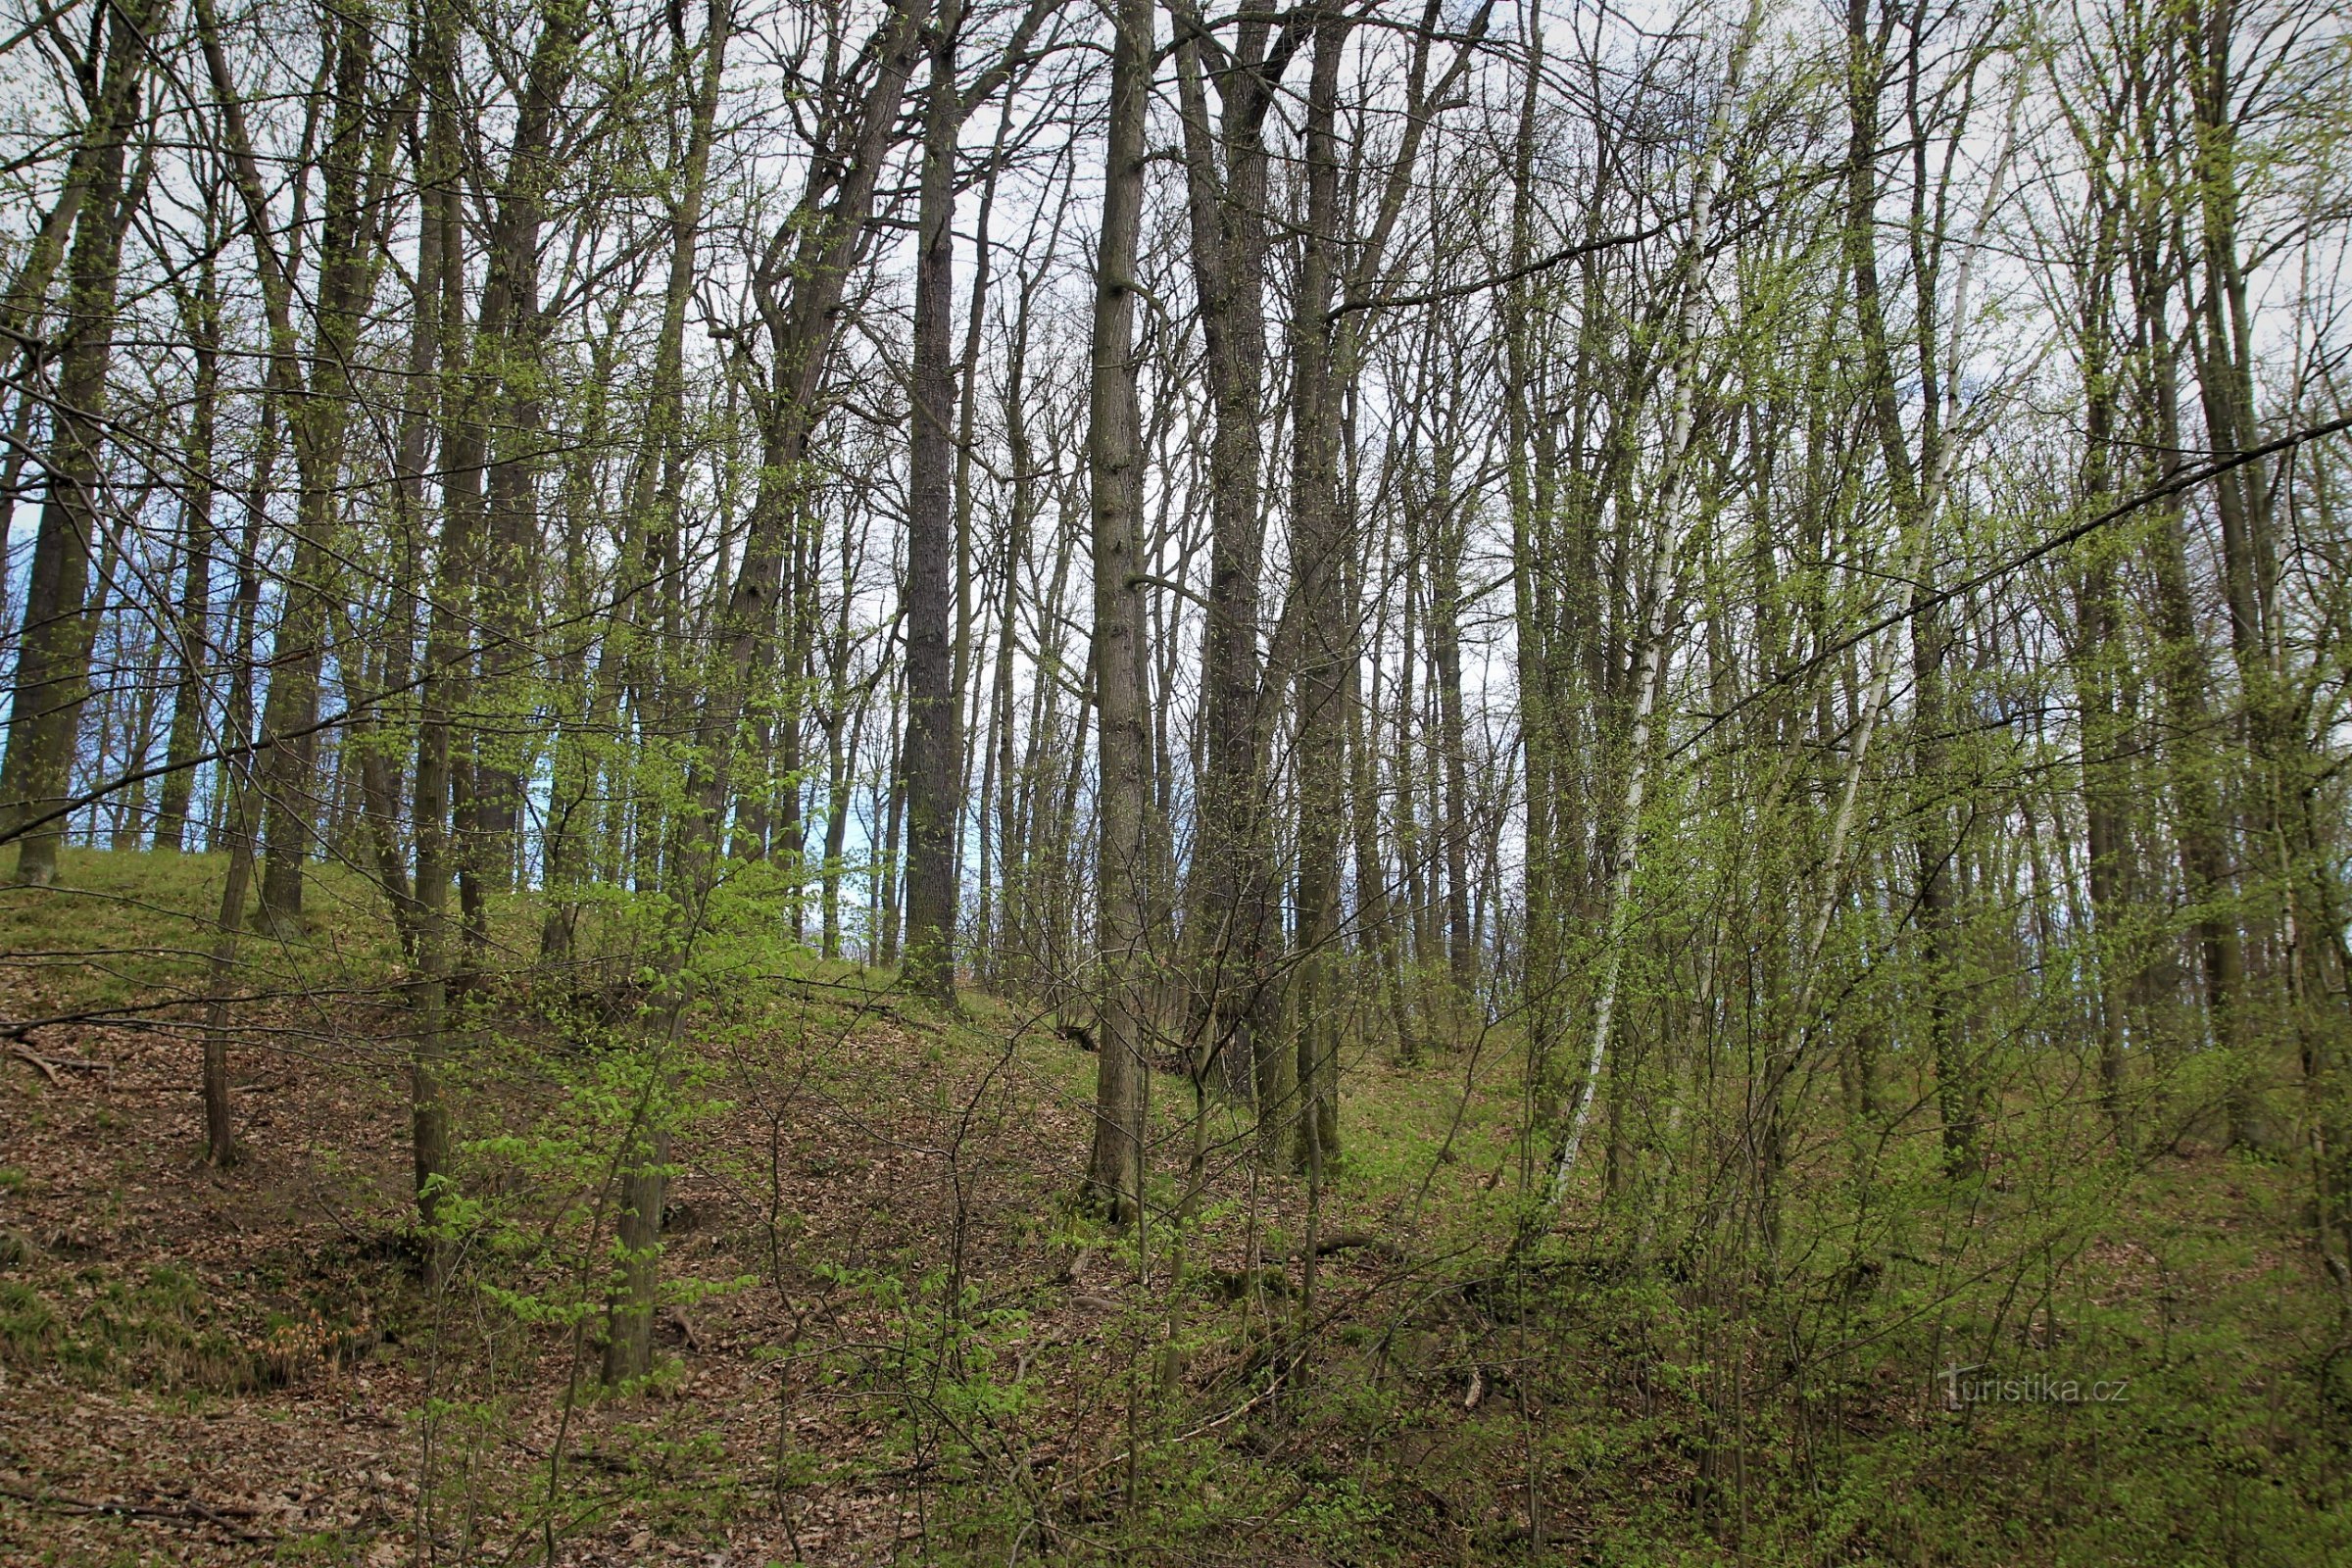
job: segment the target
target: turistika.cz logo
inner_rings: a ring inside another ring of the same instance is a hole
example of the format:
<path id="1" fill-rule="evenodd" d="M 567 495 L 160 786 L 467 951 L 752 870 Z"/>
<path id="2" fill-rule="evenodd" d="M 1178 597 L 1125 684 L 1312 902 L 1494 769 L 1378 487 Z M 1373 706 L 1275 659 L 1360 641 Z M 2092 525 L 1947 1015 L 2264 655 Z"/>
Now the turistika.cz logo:
<path id="1" fill-rule="evenodd" d="M 2111 1403 L 2127 1401 L 2131 1379 L 2123 1378 L 2086 1381 L 2034 1371 L 2013 1376 L 1970 1376 L 1987 1371 L 1984 1364 L 1965 1366 L 1947 1366 L 1939 1375 L 1943 1384 L 1946 1407 L 1954 1409 L 1976 1403 L 2059 1404 Z"/>

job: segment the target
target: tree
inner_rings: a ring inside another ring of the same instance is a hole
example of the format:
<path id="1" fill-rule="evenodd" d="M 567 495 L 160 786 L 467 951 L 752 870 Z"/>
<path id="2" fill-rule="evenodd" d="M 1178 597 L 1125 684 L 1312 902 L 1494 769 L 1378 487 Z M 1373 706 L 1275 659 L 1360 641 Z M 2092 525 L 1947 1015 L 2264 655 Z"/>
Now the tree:
<path id="1" fill-rule="evenodd" d="M 1092 1200 L 1117 1224 L 1140 1224 L 1144 1200 L 1148 937 L 1144 908 L 1148 756 L 1135 659 L 1143 628 L 1138 517 L 1141 443 L 1134 348 L 1137 257 L 1144 192 L 1146 116 L 1152 55 L 1152 0 L 1119 0 L 1114 11 L 1102 208 L 1095 270 L 1087 443 L 1095 610 L 1090 667 L 1096 709 L 1099 840 L 1095 859 L 1095 983 L 1099 1008 L 1099 1076 L 1087 1189 Z"/>
<path id="2" fill-rule="evenodd" d="M 56 216 L 72 213 L 73 245 L 58 335 L 62 340 L 42 506 L 23 612 L 5 758 L 0 763 L 0 829 L 18 837 L 17 878 L 42 886 L 54 881 L 81 711 L 88 691 L 90 652 L 96 628 L 89 582 L 91 550 L 100 530 L 103 457 L 108 443 L 106 420 L 123 236 L 139 195 L 126 176 L 128 155 L 143 126 L 142 90 L 152 64 L 153 5 L 134 3 L 110 10 L 102 21 L 103 64 Z M 46 285 L 39 266 L 54 236 L 47 224 L 11 294 L 11 310 L 28 321 Z"/>

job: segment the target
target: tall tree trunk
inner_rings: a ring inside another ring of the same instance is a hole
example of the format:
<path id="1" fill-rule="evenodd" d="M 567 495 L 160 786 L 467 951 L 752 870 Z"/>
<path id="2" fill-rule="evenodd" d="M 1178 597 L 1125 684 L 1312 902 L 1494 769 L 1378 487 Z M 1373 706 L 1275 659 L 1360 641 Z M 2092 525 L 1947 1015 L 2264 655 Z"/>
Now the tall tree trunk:
<path id="1" fill-rule="evenodd" d="M 1029 895 L 1019 808 L 1020 787 L 1015 772 L 1015 714 L 1014 678 L 1023 574 L 1026 569 L 1038 501 L 1038 479 L 1024 403 L 1033 290 L 1026 271 L 1006 367 L 1004 412 L 1007 455 L 1012 468 L 1004 538 L 1002 591 L 992 697 L 991 738 L 996 798 L 982 807 L 995 808 L 999 892 L 994 944 L 987 956 L 992 983 L 1002 986 L 1010 974 L 1013 956 L 1025 926 Z"/>
<path id="2" fill-rule="evenodd" d="M 537 558 L 543 542 L 536 488 L 543 457 L 548 384 L 545 321 L 539 302 L 539 252 L 546 207 L 557 173 L 554 149 L 589 12 L 582 0 L 546 0 L 516 108 L 513 145 L 499 192 L 477 326 L 475 366 L 482 407 L 492 423 L 487 473 L 488 518 L 476 611 L 485 634 L 476 705 L 488 722 L 475 728 L 470 834 L 464 848 L 466 864 L 486 893 L 508 891 L 514 885 L 524 778 L 532 767 L 537 698 L 524 672 L 531 668 Z"/>
<path id="3" fill-rule="evenodd" d="M 1229 55 L 1196 21 L 1190 7 L 1179 11 L 1178 70 L 1193 267 L 1212 400 L 1210 582 L 1201 656 L 1202 744 L 1190 886 L 1188 930 L 1196 994 L 1191 1004 L 1200 1072 L 1215 1071 L 1230 1095 L 1248 1100 L 1253 1089 L 1252 1037 L 1274 1050 L 1278 1033 L 1262 1014 L 1267 980 L 1262 963 L 1271 913 L 1272 858 L 1266 755 L 1274 692 L 1261 692 L 1260 636 L 1262 559 L 1263 377 L 1267 352 L 1265 310 L 1267 158 L 1263 124 L 1295 38 L 1269 53 L 1275 9 L 1270 0 L 1244 0 Z M 1202 53 L 1212 52 L 1222 113 L 1212 132 L 1203 81 Z"/>
<path id="4" fill-rule="evenodd" d="M 1642 630 L 1635 653 L 1631 717 L 1624 756 L 1625 781 L 1615 825 L 1608 907 L 1588 1054 L 1553 1145 L 1544 1207 L 1515 1240 L 1528 1242 L 1561 1200 L 1580 1149 L 1610 1047 L 1633 912 L 1643 813 L 1653 766 L 1653 725 L 1670 661 L 1669 639 L 1679 612 L 1674 601 L 1679 558 L 1685 544 L 1689 464 L 1694 436 L 1699 319 L 1705 305 L 1704 272 L 1716 197 L 1749 57 L 1765 17 L 1765 0 L 1753 0 L 1730 47 L 1726 76 L 1694 178 L 1673 283 L 1676 318 L 1670 344 L 1667 432 L 1650 505 L 1659 521 L 1640 609 Z"/>
<path id="5" fill-rule="evenodd" d="M 906 714 L 907 848 L 906 983 L 910 989 L 952 1005 L 955 998 L 956 929 L 960 874 L 957 838 L 962 793 L 961 693 L 956 688 L 954 565 L 956 558 L 952 420 L 956 387 L 952 349 L 955 164 L 963 113 L 955 61 L 962 12 L 960 0 L 940 0 L 930 39 L 931 70 L 920 174 L 911 381 L 906 580 Z"/>
<path id="6" fill-rule="evenodd" d="M 773 236 L 751 279 L 773 357 L 760 408 L 760 468 L 741 559 L 716 613 L 694 737 L 695 776 L 689 788 L 691 818 L 679 832 L 680 894 L 687 903 L 714 864 L 724 827 L 737 732 L 758 694 L 760 672 L 773 668 L 780 611 L 787 618 L 787 652 L 805 654 L 800 594 L 778 602 L 788 583 L 787 565 L 804 556 L 800 538 L 806 513 L 804 459 L 849 271 L 868 226 L 877 184 L 893 145 L 917 35 L 921 0 L 893 0 L 861 57 L 870 72 L 861 92 L 823 106 L 840 153 L 821 161 L 803 201 Z M 783 714 L 788 744 L 801 733 L 797 705 Z M 789 676 L 802 672 L 797 659 L 782 664 Z M 800 900 L 794 899 L 794 931 L 798 939 Z M 783 758 L 789 775 L 798 758 Z"/>
<path id="7" fill-rule="evenodd" d="M 442 514 L 428 604 L 418 704 L 417 754 L 412 782 L 416 956 L 410 992 L 416 1034 L 410 1061 L 413 1173 L 419 1233 L 424 1239 L 427 1284 L 439 1282 L 447 1250 L 439 1233 L 451 1147 L 451 1123 L 444 1090 L 453 965 L 448 906 L 454 856 L 450 838 L 454 708 L 466 685 L 476 514 L 469 483 L 478 473 L 478 455 L 465 420 L 451 416 L 458 394 L 450 374 L 440 378 Z M 434 232 L 429 248 L 440 276 L 418 279 L 418 289 L 439 286 L 438 328 L 445 366 L 452 363 L 465 320 L 462 289 L 465 267 L 460 210 L 458 107 L 445 89 L 454 48 L 454 19 L 445 0 L 435 0 L 423 10 L 418 44 L 419 64 L 430 97 L 418 183 L 423 196 L 420 224 Z"/>
<path id="8" fill-rule="evenodd" d="M 1135 652 L 1143 633 L 1139 516 L 1141 431 L 1133 337 L 1152 49 L 1153 0 L 1115 0 L 1103 201 L 1095 277 L 1088 451 L 1093 527 L 1094 624 L 1092 661 L 1097 705 L 1099 833 L 1095 875 L 1099 1068 L 1096 1118 L 1086 1182 L 1091 1200 L 1118 1225 L 1141 1221 L 1145 1155 L 1146 895 L 1145 828 L 1149 765 Z"/>
<path id="9" fill-rule="evenodd" d="M 1946 1164 L 1957 1172 L 1980 1161 L 1978 1118 L 1981 1093 L 1952 1001 L 1951 866 L 1959 852 L 1943 800 L 1946 633 L 1934 579 L 1935 549 L 1920 549 L 1913 578 L 1913 775 L 1925 803 L 1914 812 L 1913 857 L 1918 882 L 1915 905 L 1929 1051 L 1935 1066 Z M 1845 247 L 1874 421 L 1897 514 L 1907 534 L 1924 533 L 1936 520 L 1924 498 L 1919 474 L 1935 461 L 1916 462 L 1901 422 L 1898 386 L 1885 323 L 1877 252 L 1877 163 L 1881 150 L 1880 98 L 1886 67 L 1883 35 L 1874 38 L 1869 0 L 1849 0 L 1847 13 L 1849 146 Z M 1931 383 L 1926 400 L 1924 446 L 1934 446 L 1936 391 Z"/>
<path id="10" fill-rule="evenodd" d="M 893 683 L 891 696 L 893 740 L 885 784 L 887 795 L 883 843 L 880 858 L 880 885 L 879 894 L 881 928 L 878 934 L 878 962 L 885 967 L 895 966 L 901 961 L 903 887 L 900 873 L 906 796 L 902 736 L 904 732 L 898 721 L 902 704 L 898 682 Z"/>
<path id="11" fill-rule="evenodd" d="M 662 314 L 644 420 L 643 448 L 632 463 L 618 565 L 625 588 L 638 586 L 625 573 L 660 574 L 666 544 L 681 527 L 682 483 L 676 455 L 683 439 L 683 350 L 687 309 L 691 301 L 718 100 L 733 19 L 732 0 L 709 0 L 700 79 L 690 100 L 688 138 L 675 200 L 669 215 L 669 249 Z M 614 726 L 624 684 L 651 685 L 639 642 L 662 593 L 634 593 L 609 632 L 585 729 L 591 743 Z M 553 961 L 569 956 L 578 911 L 577 903 L 561 897 L 582 873 L 585 835 L 567 832 L 549 867 L 548 886 L 554 895 L 541 935 L 542 956 Z M 686 50 L 682 34 L 673 30 L 673 54 L 682 73 Z M 615 761 L 607 772 L 617 780 L 625 764 Z M 580 787 L 586 789 L 596 770 L 587 767 Z"/>
<path id="12" fill-rule="evenodd" d="M 841 889 L 853 781 L 851 770 L 859 743 L 864 713 L 862 706 L 855 716 L 837 715 L 827 727 L 828 757 L 827 815 L 820 904 L 821 919 L 821 956 L 831 961 L 842 957 Z"/>
<path id="13" fill-rule="evenodd" d="M 2235 916 L 2235 889 L 2230 866 L 2230 832 L 2217 776 L 2221 759 L 2210 730 L 2207 660 L 2196 619 L 2188 569 L 2184 518 L 2177 503 L 2159 508 L 2151 563 L 2155 591 L 2156 661 L 2169 729 L 2174 738 L 2169 757 L 2178 826 L 2176 844 L 2193 918 L 2204 1007 L 2215 1046 L 2233 1065 L 2243 1059 L 2244 941 Z M 2181 451 L 2172 346 L 2162 324 L 2154 322 L 2151 375 L 2155 396 L 2155 451 L 2172 454 Z"/>
<path id="14" fill-rule="evenodd" d="M 1447 954 L 1457 1008 L 1477 986 L 1478 956 L 1469 915 L 1468 881 L 1468 760 L 1459 632 L 1463 532 L 1452 496 L 1443 491 L 1436 497 L 1432 521 L 1436 548 L 1431 595 L 1431 644 L 1438 688 L 1445 801 L 1442 828 L 1446 858 Z"/>
<path id="15" fill-rule="evenodd" d="M 2195 134 L 2186 143 L 2196 202 L 2196 239 L 2180 270 L 2199 280 L 2190 300 L 2188 336 L 2210 457 L 2227 461 L 2258 440 L 2248 281 L 2239 249 L 2241 152 L 2235 116 L 2239 88 L 2231 56 L 2239 10 L 2234 0 L 2201 0 L 2178 10 Z M 2277 548 L 2267 466 L 2255 463 L 2217 475 L 2210 485 L 2221 526 L 2223 598 L 2242 711 L 2240 725 L 2251 772 L 2244 798 L 2246 835 L 2257 845 L 2274 841 L 2289 739 L 2277 649 Z M 2257 1148 L 2275 1147 L 2278 1139 L 2262 1114 L 2263 1074 L 2252 1030 L 2235 1018 L 2221 1043 L 2228 1054 L 2227 1110 L 2231 1142 Z M 2293 877 L 2278 892 L 2292 897 Z"/>
<path id="16" fill-rule="evenodd" d="M 2124 1087 L 2126 1019 L 2132 991 L 2125 946 L 2129 899 L 2129 780 L 2118 720 L 2117 683 L 2126 673 L 2114 558 L 2103 541 L 2092 541 L 2089 556 L 2076 581 L 2078 689 L 2082 706 L 2082 787 L 2088 850 L 2087 878 L 2097 981 L 2098 1071 L 2102 1105 L 2121 1137 L 2125 1132 Z M 2116 375 L 2111 360 L 2114 277 L 2120 259 L 2113 197 L 2101 191 L 2096 241 L 2084 274 L 2080 345 L 2085 419 L 2081 507 L 2089 514 L 2113 505 Z"/>
<path id="17" fill-rule="evenodd" d="M 1353 618 L 1344 595 L 1349 519 L 1338 499 L 1341 391 L 1335 383 L 1330 312 L 1337 283 L 1341 214 L 1337 122 L 1340 76 L 1349 24 L 1334 9 L 1316 16 L 1304 133 L 1305 202 L 1291 342 L 1293 416 L 1292 591 L 1300 601 L 1295 656 L 1298 794 L 1296 976 L 1291 1011 L 1296 1027 L 1297 1102 L 1289 1102 L 1260 1078 L 1261 1148 L 1276 1159 L 1288 1149 L 1301 1169 L 1317 1172 L 1336 1156 L 1339 1016 L 1336 976 L 1345 746 L 1344 670 L 1356 657 Z"/>
<path id="18" fill-rule="evenodd" d="M 178 670 L 165 759 L 168 771 L 162 783 L 154 838 L 155 848 L 176 852 L 184 848 L 198 754 L 202 748 L 211 690 L 209 672 L 212 661 L 211 567 L 218 541 L 212 514 L 217 497 L 214 470 L 219 389 L 219 299 L 216 261 L 209 254 L 200 266 L 197 291 L 183 314 L 189 333 L 194 373 L 183 458 L 187 470 L 178 612 L 174 626 Z"/>
<path id="19" fill-rule="evenodd" d="M 260 911 L 265 924 L 282 936 L 300 933 L 304 867 L 318 832 L 317 706 L 331 605 L 340 597 L 340 487 L 360 324 L 373 273 L 364 249 L 369 236 L 364 190 L 375 44 L 372 16 L 341 16 L 334 25 L 332 113 L 320 163 L 323 194 L 316 310 L 307 387 L 288 409 L 300 489 L 285 602 L 276 633 L 263 719 L 263 738 L 272 744 L 264 772 L 262 819 L 264 850 Z M 292 376 L 291 282 L 280 273 L 272 316 L 273 361 Z M 240 180 L 257 247 L 268 247 L 268 210 L 257 170 L 248 168 Z M 249 158 L 251 143 L 236 133 Z"/>
<path id="20" fill-rule="evenodd" d="M 17 879 L 44 886 L 55 880 L 75 752 L 79 712 L 88 688 L 95 623 L 90 605 L 90 557 L 99 529 L 99 502 L 122 240 L 132 205 L 125 179 L 126 154 L 142 121 L 142 88 L 150 58 L 146 33 L 155 16 L 151 0 L 132 0 L 107 14 L 104 74 L 84 135 L 86 186 L 77 204 L 60 336 L 63 340 L 43 504 L 27 578 L 4 761 L 0 761 L 0 834 L 18 837 Z"/>

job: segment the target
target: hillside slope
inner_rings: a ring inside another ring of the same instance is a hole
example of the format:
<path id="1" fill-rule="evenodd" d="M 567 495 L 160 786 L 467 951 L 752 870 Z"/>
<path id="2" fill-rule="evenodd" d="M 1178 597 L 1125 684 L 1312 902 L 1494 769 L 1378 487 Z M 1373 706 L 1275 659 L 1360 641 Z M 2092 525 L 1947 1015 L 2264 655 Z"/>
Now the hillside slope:
<path id="1" fill-rule="evenodd" d="M 1983 1250 L 1922 1214 L 1916 1252 L 1853 1272 L 1834 1297 L 1726 1283 L 1690 1254 L 1637 1263 L 1598 1194 L 1582 1194 L 1557 1238 L 1505 1261 L 1522 1173 L 1517 1061 L 1498 1034 L 1411 1069 L 1354 1059 L 1343 1074 L 1348 1157 L 1309 1215 L 1306 1183 L 1254 1169 L 1247 1126 L 1211 1102 L 1185 1225 L 1195 1100 L 1184 1077 L 1153 1075 L 1158 1207 L 1141 1249 L 1070 1211 L 1085 1154 L 1094 1059 L 1019 1005 L 974 995 L 954 1019 L 892 997 L 877 976 L 790 962 L 700 1008 L 667 1071 L 681 1088 L 658 1375 L 620 1395 L 597 1387 L 613 1123 L 633 1057 L 570 1010 L 492 989 L 479 1002 L 459 1078 L 466 1212 L 450 1277 L 427 1291 L 412 1240 L 403 1027 L 389 947 L 358 903 L 283 959 L 284 994 L 239 1004 L 230 1041 L 244 1161 L 223 1172 L 200 1164 L 199 1042 L 175 994 L 193 923 L 172 910 L 203 866 L 85 855 L 70 894 L 7 893 L 9 1018 L 160 1004 L 14 1036 L 0 1081 L 0 1562 L 707 1563 L 1072 1560 L 1197 1562 L 2320 1562 L 2352 1550 L 2341 1503 L 2346 1429 L 2339 1300 L 2290 1240 L 2271 1168 L 2184 1146 L 2068 1202 L 2026 1250 Z M 41 961 L 40 927 L 66 918 L 113 956 L 75 969 Z"/>

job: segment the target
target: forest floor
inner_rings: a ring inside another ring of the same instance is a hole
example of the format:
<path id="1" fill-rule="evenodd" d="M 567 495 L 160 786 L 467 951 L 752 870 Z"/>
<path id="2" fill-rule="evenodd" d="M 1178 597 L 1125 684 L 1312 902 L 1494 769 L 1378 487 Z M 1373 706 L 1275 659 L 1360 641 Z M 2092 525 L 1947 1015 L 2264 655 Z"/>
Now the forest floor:
<path id="1" fill-rule="evenodd" d="M 2293 1239 L 2278 1171 L 2187 1147 L 2146 1164 L 2130 1202 L 2065 1244 L 2068 1263 L 1991 1318 L 2002 1348 L 2136 1381 L 2117 1401 L 1954 1410 L 1936 1379 L 1972 1356 L 1957 1335 L 1826 1372 L 1785 1414 L 1722 1423 L 1721 1378 L 1686 1291 L 1566 1256 L 1539 1299 L 1494 1283 L 1519 1175 L 1519 1064 L 1475 1041 L 1423 1067 L 1350 1061 L 1342 1117 L 1349 1153 L 1311 1220 L 1327 1250 L 1308 1279 L 1304 1184 L 1256 1176 L 1237 1119 L 1211 1106 L 1196 1223 L 1141 1250 L 1071 1211 L 1087 1147 L 1094 1061 L 1036 1016 L 977 995 L 954 1018 L 874 993 L 844 965 L 771 977 L 700 1029 L 669 1069 L 684 1086 L 657 1377 L 619 1396 L 598 1388 L 600 1186 L 617 1083 L 595 1047 L 486 1005 L 458 1112 L 474 1216 L 447 1287 L 424 1291 L 413 1243 L 403 1020 L 379 947 L 334 925 L 281 953 L 288 995 L 242 1009 L 231 1062 L 244 1159 L 224 1172 L 202 1164 L 198 1043 L 188 1032 L 95 1017 L 53 1023 L 0 1042 L 0 1563 L 862 1563 L 1063 1557 L 1196 1562 L 1543 1561 L 2316 1562 L 2345 1546 L 2342 1323 Z M 72 894 L 10 894 L 0 910 L 0 1015 L 15 1021 L 119 1005 L 195 983 L 201 864 L 82 855 Z M 1167 1201 L 1183 1182 L 1192 1094 L 1182 1076 L 1152 1076 Z M 1918 1311 L 1889 1300 L 1878 1342 L 1907 1332 Z M 1732 1354 L 1740 1369 L 1773 1365 L 1770 1344 Z"/>

